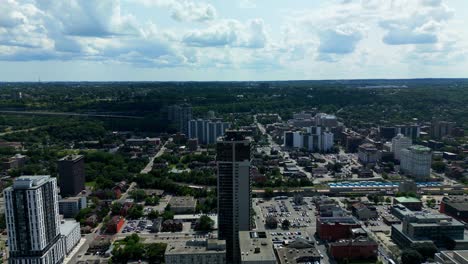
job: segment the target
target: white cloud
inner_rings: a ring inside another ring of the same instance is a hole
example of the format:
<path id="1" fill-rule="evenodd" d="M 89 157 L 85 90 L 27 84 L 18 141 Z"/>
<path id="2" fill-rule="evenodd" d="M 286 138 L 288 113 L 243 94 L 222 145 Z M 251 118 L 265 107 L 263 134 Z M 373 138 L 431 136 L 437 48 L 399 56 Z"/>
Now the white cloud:
<path id="1" fill-rule="evenodd" d="M 178 21 L 188 21 L 203 22 L 210 21 L 215 19 L 217 15 L 216 9 L 210 4 L 204 2 L 184 0 L 134 0 L 134 1 L 150 7 L 155 6 L 168 8 L 172 11 L 171 17 Z"/>
<path id="2" fill-rule="evenodd" d="M 199 30 L 193 30 L 187 33 L 183 38 L 183 42 L 189 46 L 202 47 L 230 46 L 232 47 L 261 48 L 265 47 L 267 40 L 267 36 L 264 27 L 264 22 L 259 19 L 249 20 L 246 24 L 244 24 L 236 20 L 224 20 L 214 23 L 207 28 Z"/>

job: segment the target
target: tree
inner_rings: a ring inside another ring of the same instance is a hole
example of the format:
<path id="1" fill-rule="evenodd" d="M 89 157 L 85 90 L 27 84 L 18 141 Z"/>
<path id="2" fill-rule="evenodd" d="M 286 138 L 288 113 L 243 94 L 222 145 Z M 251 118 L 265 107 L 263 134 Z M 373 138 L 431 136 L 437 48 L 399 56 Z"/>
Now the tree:
<path id="1" fill-rule="evenodd" d="M 283 230 L 284 229 L 289 229 L 290 225 L 290 221 L 286 219 L 282 222 L 281 226 Z"/>
<path id="2" fill-rule="evenodd" d="M 418 251 L 411 249 L 404 249 L 401 256 L 402 262 L 404 264 L 421 264 L 423 261 L 423 257 Z"/>
<path id="3" fill-rule="evenodd" d="M 164 255 L 167 245 L 168 244 L 160 243 L 154 243 L 150 244 L 145 244 L 146 258 L 150 261 L 148 262 L 152 264 L 155 263 L 163 263 L 164 261 Z"/>
<path id="4" fill-rule="evenodd" d="M 432 164 L 432 169 L 439 173 L 441 173 L 445 171 L 446 165 L 443 161 L 434 161 Z"/>
<path id="5" fill-rule="evenodd" d="M 129 193 L 130 197 L 136 201 L 134 202 L 140 202 L 144 200 L 145 200 L 146 196 L 147 196 L 144 190 L 138 189 L 139 190 L 134 190 Z"/>
<path id="6" fill-rule="evenodd" d="M 274 193 L 273 189 L 271 187 L 267 187 L 266 189 L 265 187 L 265 191 L 264 194 L 266 198 L 269 198 L 273 197 Z"/>
<path id="7" fill-rule="evenodd" d="M 158 218 L 159 216 L 159 212 L 154 210 L 151 210 L 148 214 L 148 218 L 152 220 Z"/>
<path id="8" fill-rule="evenodd" d="M 390 202 L 391 204 L 391 198 L 390 197 L 386 197 L 385 199 L 385 203 L 389 204 Z"/>
<path id="9" fill-rule="evenodd" d="M 411 246 L 411 250 L 412 249 L 416 251 L 422 256 L 424 261 L 428 259 L 429 258 L 433 258 L 435 253 L 438 251 L 436 246 L 431 242 L 427 242 L 429 243 L 417 243 Z"/>
<path id="10" fill-rule="evenodd" d="M 214 221 L 208 216 L 206 215 L 202 215 L 198 220 L 197 225 L 196 223 L 195 230 L 198 231 L 210 231 L 212 230 L 214 225 Z"/>
<path id="11" fill-rule="evenodd" d="M 265 220 L 265 226 L 268 228 L 272 229 L 276 229 L 278 227 L 278 223 L 277 219 L 273 216 L 269 215 L 271 216 L 267 216 Z"/>

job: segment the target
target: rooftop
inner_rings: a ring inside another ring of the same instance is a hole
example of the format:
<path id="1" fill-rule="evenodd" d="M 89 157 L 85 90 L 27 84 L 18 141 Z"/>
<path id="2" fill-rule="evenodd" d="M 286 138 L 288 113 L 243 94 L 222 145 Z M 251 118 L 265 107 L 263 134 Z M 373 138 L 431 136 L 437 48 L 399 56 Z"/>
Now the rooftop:
<path id="1" fill-rule="evenodd" d="M 60 161 L 76 161 L 80 160 L 85 157 L 82 155 L 68 155 L 60 159 L 58 160 Z"/>
<path id="2" fill-rule="evenodd" d="M 399 203 L 419 203 L 422 202 L 418 199 L 413 197 L 395 197 L 397 198 L 393 198 Z"/>
<path id="3" fill-rule="evenodd" d="M 62 221 L 60 225 L 60 234 L 65 235 L 65 236 L 69 234 L 76 228 L 80 228 L 80 224 L 74 220 L 64 220 L 66 221 Z"/>
<path id="4" fill-rule="evenodd" d="M 48 175 L 42 175 L 40 176 L 21 176 L 17 178 L 16 179 L 13 184 L 13 189 L 26 189 L 35 188 L 40 186 L 50 180 L 52 178 Z"/>
<path id="5" fill-rule="evenodd" d="M 423 153 L 427 152 L 431 152 L 431 149 L 427 147 L 419 145 L 414 145 L 407 148 L 410 149 L 412 151 Z"/>
<path id="6" fill-rule="evenodd" d="M 242 261 L 276 261 L 276 259 L 273 248 L 273 244 L 271 238 L 267 232 L 263 231 L 239 231 L 239 241 L 240 245 L 241 257 Z"/>
<path id="7" fill-rule="evenodd" d="M 176 196 L 172 197 L 169 203 L 171 206 L 172 207 L 189 207 L 196 206 L 196 200 L 194 197 L 190 196 Z"/>
<path id="8" fill-rule="evenodd" d="M 226 244 L 225 240 L 209 239 L 205 240 L 195 240 L 176 242 L 168 244 L 166 250 L 165 255 L 177 255 L 184 254 L 188 255 L 193 254 L 206 254 L 221 253 L 219 254 L 225 253 Z"/>

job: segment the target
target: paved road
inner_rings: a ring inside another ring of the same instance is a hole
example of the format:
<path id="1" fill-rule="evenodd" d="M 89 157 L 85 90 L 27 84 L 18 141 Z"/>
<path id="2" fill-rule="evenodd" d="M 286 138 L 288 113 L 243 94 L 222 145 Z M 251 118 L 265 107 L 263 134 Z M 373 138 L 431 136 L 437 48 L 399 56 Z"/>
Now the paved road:
<path id="1" fill-rule="evenodd" d="M 172 142 L 173 139 L 171 138 L 169 138 L 163 145 L 157 153 L 152 157 L 150 159 L 147 165 L 142 169 L 140 173 L 142 174 L 146 174 L 150 172 L 152 169 L 154 162 L 154 160 L 158 157 L 162 156 L 164 153 L 166 149 L 166 147 L 165 147 L 168 142 Z"/>

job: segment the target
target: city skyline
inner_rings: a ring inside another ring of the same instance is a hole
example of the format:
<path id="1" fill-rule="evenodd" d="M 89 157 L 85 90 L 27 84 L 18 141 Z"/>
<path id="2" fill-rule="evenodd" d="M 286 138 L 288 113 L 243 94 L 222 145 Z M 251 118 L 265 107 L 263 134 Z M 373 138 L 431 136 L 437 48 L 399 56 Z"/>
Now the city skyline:
<path id="1" fill-rule="evenodd" d="M 0 8 L 0 66 L 3 70 L 0 81 L 142 81 L 216 81 L 385 78 L 466 77 L 468 33 L 464 25 L 468 4 L 460 0 L 404 0 L 386 1 L 382 0 L 288 1 L 245 0 L 219 3 L 215 1 L 171 0 L 67 1 L 58 3 L 48 0 L 6 0 Z"/>

